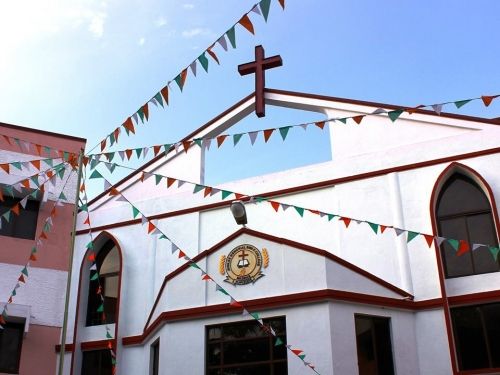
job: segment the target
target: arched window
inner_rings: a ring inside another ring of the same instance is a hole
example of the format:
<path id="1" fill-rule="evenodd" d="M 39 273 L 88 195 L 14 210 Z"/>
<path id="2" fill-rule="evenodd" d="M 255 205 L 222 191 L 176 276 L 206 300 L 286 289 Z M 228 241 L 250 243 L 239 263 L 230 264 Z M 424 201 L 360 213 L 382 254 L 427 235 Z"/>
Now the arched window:
<path id="1" fill-rule="evenodd" d="M 118 296 L 119 292 L 120 272 L 120 255 L 115 243 L 109 238 L 98 251 L 95 262 L 99 277 L 89 279 L 89 289 L 86 320 L 86 326 L 90 326 L 104 324 L 112 324 L 116 322 Z M 99 308 L 102 304 L 101 294 L 104 298 L 104 306 L 103 311 Z"/>
<path id="2" fill-rule="evenodd" d="M 470 246 L 470 250 L 461 255 L 457 255 L 457 251 L 446 241 L 442 242 L 441 249 L 446 277 L 450 278 L 499 271 L 499 262 L 494 259 L 487 247 L 482 247 L 472 250 L 472 244 L 483 244 L 497 247 L 498 242 L 490 202 L 487 196 L 477 183 L 462 173 L 456 172 L 447 179 L 441 189 L 436 202 L 436 216 L 438 235 L 449 239 L 466 240 Z"/>

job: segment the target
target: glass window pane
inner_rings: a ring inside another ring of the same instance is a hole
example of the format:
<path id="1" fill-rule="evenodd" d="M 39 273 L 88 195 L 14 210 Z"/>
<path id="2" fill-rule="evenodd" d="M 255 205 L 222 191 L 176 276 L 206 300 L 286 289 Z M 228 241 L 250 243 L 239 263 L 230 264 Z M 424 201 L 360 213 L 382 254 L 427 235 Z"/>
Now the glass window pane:
<path id="1" fill-rule="evenodd" d="M 286 375 L 288 374 L 287 369 L 287 363 L 285 362 L 281 362 L 283 363 L 278 363 L 274 364 L 274 375 Z"/>
<path id="2" fill-rule="evenodd" d="M 19 362 L 24 330 L 24 324 L 18 323 L 8 323 L 3 326 L 3 330 L 0 330 L 0 372 L 17 373 L 19 368 Z"/>
<path id="3" fill-rule="evenodd" d="M 459 214 L 466 212 L 472 212 L 480 210 L 490 210 L 490 204 L 484 192 L 470 179 L 460 174 L 453 174 L 444 185 L 439 196 L 438 201 L 437 214 L 439 217 Z"/>
<path id="4" fill-rule="evenodd" d="M 82 370 L 81 375 L 112 375 L 112 370 L 111 357 L 110 350 L 103 350 L 83 351 Z"/>
<path id="5" fill-rule="evenodd" d="M 455 336 L 457 353 L 461 370 L 467 370 L 485 368 L 489 367 L 486 343 L 482 326 L 481 318 L 478 306 L 471 307 L 467 307 L 452 309 L 451 312 Z"/>
<path id="6" fill-rule="evenodd" d="M 378 373 L 381 374 L 394 375 L 394 370 L 392 348 L 391 338 L 390 336 L 389 319 L 374 319 L 373 323 L 374 325 L 376 352 L 378 367 Z"/>
<path id="7" fill-rule="evenodd" d="M 454 248 L 446 241 L 441 246 L 442 252 L 444 255 L 444 261 L 446 276 L 451 277 L 470 275 L 474 273 L 472 263 L 472 256 L 470 252 L 464 254 L 458 257 Z M 439 235 L 443 237 L 454 239 L 467 239 L 467 227 L 465 218 L 459 217 L 460 218 L 443 219 L 439 221 Z"/>
<path id="8" fill-rule="evenodd" d="M 492 367 L 500 368 L 500 303 L 482 305 L 482 310 L 489 343 L 490 353 L 492 361 Z"/>
<path id="9" fill-rule="evenodd" d="M 467 217 L 467 224 L 470 238 L 468 240 L 472 243 L 486 244 L 496 246 L 497 244 L 496 234 L 491 213 L 484 213 L 486 214 L 471 215 Z M 499 268 L 498 261 L 495 261 L 488 248 L 482 247 L 472 252 L 474 264 L 475 273 L 482 273 L 498 271 Z"/>
<path id="10" fill-rule="evenodd" d="M 267 338 L 245 341 L 237 341 L 224 343 L 223 347 L 224 355 L 224 364 L 243 363 L 260 361 L 269 360 L 270 355 L 269 346 L 270 340 Z"/>
<path id="11" fill-rule="evenodd" d="M 25 239 L 34 239 L 36 231 L 39 208 L 39 201 L 28 200 L 25 208 L 19 210 L 19 215 L 11 215 L 9 222 L 2 220 L 2 224 L 0 230 L 0 235 L 8 236 Z M 4 201 L 0 203 L 0 214 L 2 214 L 13 207 L 16 203 L 21 202 L 19 198 L 4 197 Z"/>
<path id="12" fill-rule="evenodd" d="M 355 328 L 357 343 L 358 363 L 359 375 L 393 375 L 394 371 L 391 339 L 390 334 L 389 319 L 376 317 L 364 316 L 355 316 Z"/>

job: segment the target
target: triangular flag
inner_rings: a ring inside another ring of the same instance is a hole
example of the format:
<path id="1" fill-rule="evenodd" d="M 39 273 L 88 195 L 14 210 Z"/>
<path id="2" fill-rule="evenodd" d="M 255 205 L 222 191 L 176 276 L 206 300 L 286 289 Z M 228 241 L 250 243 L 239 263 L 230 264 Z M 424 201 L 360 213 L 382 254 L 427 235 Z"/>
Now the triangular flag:
<path id="1" fill-rule="evenodd" d="M 471 99 L 469 99 L 465 100 L 455 101 L 454 103 L 457 108 L 460 108 L 465 105 L 471 101 Z"/>
<path id="2" fill-rule="evenodd" d="M 217 142 L 217 146 L 220 147 L 223 143 L 224 141 L 227 137 L 227 135 L 221 135 L 216 137 Z"/>
<path id="3" fill-rule="evenodd" d="M 194 61 L 190 64 L 190 66 L 191 70 L 194 76 L 196 77 L 197 69 L 197 64 L 196 60 Z"/>
<path id="4" fill-rule="evenodd" d="M 164 100 L 167 105 L 169 104 L 169 98 L 168 87 L 168 83 L 160 92 Z"/>
<path id="5" fill-rule="evenodd" d="M 89 179 L 103 178 L 103 176 L 96 170 L 95 169 L 89 177 Z"/>
<path id="6" fill-rule="evenodd" d="M 481 98 L 485 106 L 488 107 L 494 99 L 498 97 L 500 95 L 495 95 L 497 96 L 481 96 Z"/>
<path id="7" fill-rule="evenodd" d="M 436 114 L 440 115 L 442 110 L 443 105 L 441 104 L 435 104 L 431 106 L 433 110 L 434 110 Z"/>
<path id="8" fill-rule="evenodd" d="M 470 250 L 470 247 L 468 242 L 464 240 L 460 240 L 459 243 L 459 247 L 458 247 L 456 255 L 459 256 L 460 256 L 466 253 Z"/>
<path id="9" fill-rule="evenodd" d="M 226 33 L 226 34 L 233 48 L 236 48 L 236 41 L 235 28 L 233 25 Z"/>
<path id="10" fill-rule="evenodd" d="M 209 63 L 208 59 L 205 55 L 205 52 L 198 57 L 198 60 L 202 66 L 205 71 L 208 72 L 208 67 Z"/>
<path id="11" fill-rule="evenodd" d="M 277 338 L 276 339 L 274 346 L 279 346 L 284 344 L 284 343 L 279 337 Z"/>
<path id="12" fill-rule="evenodd" d="M 273 201 L 269 201 L 269 202 L 275 211 L 278 212 L 280 205 L 280 203 Z"/>
<path id="13" fill-rule="evenodd" d="M 367 222 L 366 222 L 374 232 L 376 234 L 378 233 L 378 229 L 379 225 L 375 223 Z"/>
<path id="14" fill-rule="evenodd" d="M 262 14 L 266 22 L 267 22 L 270 8 L 271 2 L 271 0 L 261 0 L 259 4 L 262 12 Z"/>
<path id="15" fill-rule="evenodd" d="M 286 127 L 282 127 L 278 128 L 278 129 L 283 140 L 284 142 L 286 138 L 288 133 L 291 128 L 291 126 L 284 126 Z"/>
<path id="16" fill-rule="evenodd" d="M 398 228 L 394 228 L 394 232 L 395 231 L 397 236 L 400 236 L 403 232 L 404 234 L 405 230 Z"/>
<path id="17" fill-rule="evenodd" d="M 352 117 L 353 120 L 359 125 L 365 116 L 363 115 L 360 115 Z"/>
<path id="18" fill-rule="evenodd" d="M 232 194 L 232 192 L 223 190 L 221 191 L 222 199 L 222 200 L 226 199 L 228 196 Z"/>
<path id="19" fill-rule="evenodd" d="M 222 46 L 222 48 L 226 51 L 228 50 L 227 43 L 227 42 L 224 35 L 222 35 L 218 40 L 217 42 Z"/>
<path id="20" fill-rule="evenodd" d="M 395 122 L 400 116 L 403 112 L 403 110 L 393 110 L 388 112 L 388 117 L 392 120 L 390 121 Z"/>
<path id="21" fill-rule="evenodd" d="M 210 54 L 209 55 L 218 63 L 216 64 L 220 64 L 220 62 L 216 55 L 212 50 L 212 48 L 214 45 L 211 46 L 211 47 L 207 48 L 206 52 Z"/>
<path id="22" fill-rule="evenodd" d="M 253 25 L 247 14 L 246 14 L 237 22 L 241 25 L 251 33 L 254 34 L 254 30 Z"/>
<path id="23" fill-rule="evenodd" d="M 498 260 L 498 255 L 500 251 L 500 249 L 497 247 L 488 247 L 496 263 Z"/>
<path id="24" fill-rule="evenodd" d="M 460 243 L 461 242 L 455 239 L 447 239 L 447 241 L 454 249 L 456 251 L 458 250 Z"/>
<path id="25" fill-rule="evenodd" d="M 424 237 L 430 249 L 430 246 L 431 248 L 433 241 L 434 243 L 434 236 L 425 234 L 423 234 Z"/>
<path id="26" fill-rule="evenodd" d="M 136 218 L 137 216 L 138 214 L 139 216 L 140 212 L 135 206 L 132 206 L 133 213 L 133 217 Z"/>
<path id="27" fill-rule="evenodd" d="M 275 129 L 267 129 L 263 131 L 265 143 L 267 143 L 267 142 L 271 136 Z"/>
<path id="28" fill-rule="evenodd" d="M 233 143 L 235 147 L 237 144 L 240 140 L 243 135 L 244 134 L 239 133 L 241 134 L 234 134 L 233 137 Z"/>
<path id="29" fill-rule="evenodd" d="M 413 239 L 419 235 L 419 233 L 418 232 L 408 231 L 407 242 L 408 243 Z"/>
<path id="30" fill-rule="evenodd" d="M 285 0 L 278 0 L 280 4 L 284 11 L 285 7 Z"/>
<path id="31" fill-rule="evenodd" d="M 304 214 L 304 208 L 296 206 L 293 206 L 297 212 L 302 218 Z"/>
<path id="32" fill-rule="evenodd" d="M 321 129 L 324 129 L 325 123 L 327 122 L 323 121 L 318 121 L 320 122 L 315 122 L 314 124 Z"/>
<path id="33" fill-rule="evenodd" d="M 339 220 L 343 221 L 345 225 L 346 228 L 348 228 L 351 221 L 351 219 L 347 217 L 340 217 Z"/>
<path id="34" fill-rule="evenodd" d="M 251 143 L 253 146 L 255 142 L 258 134 L 258 131 L 252 131 L 254 132 L 249 132 L 248 134 L 250 138 Z"/>
<path id="35" fill-rule="evenodd" d="M 242 306 L 239 302 L 235 300 L 231 297 L 230 304 L 231 306 L 238 307 L 242 307 Z"/>

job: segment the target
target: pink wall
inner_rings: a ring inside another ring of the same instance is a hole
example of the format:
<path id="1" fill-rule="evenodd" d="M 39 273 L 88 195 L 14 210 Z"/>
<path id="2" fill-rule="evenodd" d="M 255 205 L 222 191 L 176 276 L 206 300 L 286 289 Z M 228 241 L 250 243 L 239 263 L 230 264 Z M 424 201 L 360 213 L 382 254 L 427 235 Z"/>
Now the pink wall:
<path id="1" fill-rule="evenodd" d="M 21 361 L 19 375 L 56 375 L 57 357 L 55 350 L 55 344 L 59 342 L 61 328 L 35 325 L 30 325 L 28 334 L 24 337 L 21 356 Z"/>

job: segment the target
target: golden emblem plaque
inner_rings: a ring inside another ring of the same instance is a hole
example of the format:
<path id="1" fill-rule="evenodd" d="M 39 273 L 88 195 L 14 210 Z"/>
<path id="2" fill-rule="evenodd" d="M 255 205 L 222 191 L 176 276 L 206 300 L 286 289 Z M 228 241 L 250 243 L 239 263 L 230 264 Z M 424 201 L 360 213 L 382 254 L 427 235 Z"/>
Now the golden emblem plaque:
<path id="1" fill-rule="evenodd" d="M 222 255 L 219 264 L 219 270 L 222 275 L 226 274 L 226 278 L 225 281 L 234 285 L 244 285 L 254 283 L 259 279 L 264 276 L 261 271 L 262 267 L 267 268 L 269 261 L 269 256 L 266 248 L 262 249 L 262 253 L 255 246 L 248 244 L 244 244 L 236 247 L 226 256 Z"/>

